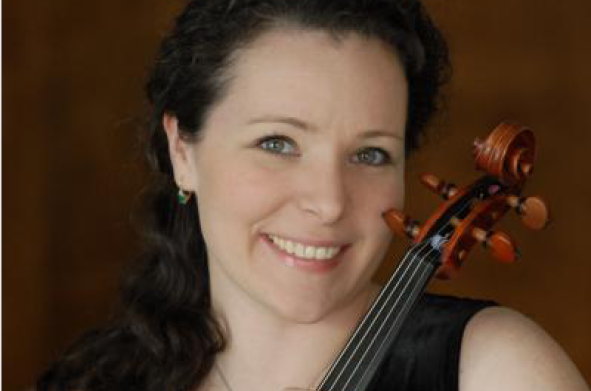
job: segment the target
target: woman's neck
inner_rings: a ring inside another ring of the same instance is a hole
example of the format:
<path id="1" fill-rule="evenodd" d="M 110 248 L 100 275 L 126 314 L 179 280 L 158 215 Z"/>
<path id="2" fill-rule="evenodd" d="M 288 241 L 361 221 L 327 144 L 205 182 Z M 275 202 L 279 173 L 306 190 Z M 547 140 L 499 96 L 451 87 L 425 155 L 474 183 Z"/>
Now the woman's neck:
<path id="1" fill-rule="evenodd" d="M 226 328 L 227 348 L 216 357 L 216 364 L 232 389 L 224 391 L 279 391 L 287 387 L 314 389 L 343 346 L 377 294 L 380 287 L 371 285 L 345 305 L 327 314 L 317 321 L 304 323 L 282 317 L 242 294 L 219 298 L 213 297 L 214 307 L 220 322 Z M 214 372 L 210 375 L 218 378 L 216 383 L 221 383 L 221 377 Z M 222 383 L 220 389 L 228 388 Z"/>

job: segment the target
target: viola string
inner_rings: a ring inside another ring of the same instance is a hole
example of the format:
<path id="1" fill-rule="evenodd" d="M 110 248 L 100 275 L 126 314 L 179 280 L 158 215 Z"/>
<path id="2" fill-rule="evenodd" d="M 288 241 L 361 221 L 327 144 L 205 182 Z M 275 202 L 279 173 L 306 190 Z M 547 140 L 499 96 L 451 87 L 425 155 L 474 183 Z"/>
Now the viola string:
<path id="1" fill-rule="evenodd" d="M 400 278 L 401 278 L 390 292 L 385 302 L 388 302 L 407 272 L 415 263 L 415 259 L 422 250 L 427 247 L 430 243 L 429 241 L 424 241 L 418 246 L 412 249 L 405 254 L 402 261 L 404 269 Z M 417 262 L 417 268 L 412 274 L 409 280 L 405 281 L 405 285 L 402 289 L 402 291 L 397 300 L 391 308 L 387 317 L 389 317 L 398 302 L 406 292 L 405 292 L 412 279 L 418 270 L 419 262 Z M 355 333 L 349 340 L 346 346 L 341 352 L 335 362 L 337 362 L 343 355 L 348 347 L 363 327 L 368 319 L 366 316 Z M 372 328 L 385 305 L 382 305 L 378 313 L 372 321 L 372 323 L 362 337 L 360 343 L 364 341 L 367 336 L 374 331 Z M 357 347 L 351 354 L 347 361 L 342 367 L 334 382 L 337 383 L 347 367 L 349 362 L 357 351 Z M 430 237 L 438 235 L 445 229 L 450 226 L 450 222 L 448 221 L 438 229 L 438 231 Z M 358 363 L 353 371 L 352 371 L 346 384 L 349 383 L 358 370 L 360 363 Z M 467 203 L 458 210 L 455 215 L 462 213 L 471 204 Z M 380 293 L 375 301 L 376 305 L 384 294 L 386 290 L 384 288 Z M 326 381 L 336 368 L 336 364 L 329 371 L 325 377 Z M 438 248 L 431 248 L 426 255 L 427 257 L 434 251 Z M 403 311 L 400 311 L 393 322 L 397 322 Z M 371 347 L 375 341 L 377 334 L 376 332 L 369 346 Z M 412 261 L 406 262 L 407 259 L 412 252 Z M 378 328 L 378 332 L 383 328 L 384 324 L 383 322 Z M 324 380 L 319 387 L 320 390 L 325 384 Z M 363 353 L 362 358 L 366 355 L 369 348 Z M 370 313 L 374 309 L 375 305 L 370 309 Z M 391 331 L 387 332 L 389 336 Z M 425 269 L 423 273 L 427 270 Z"/>
<path id="2" fill-rule="evenodd" d="M 357 327 L 355 332 L 351 338 L 349 338 L 348 342 L 344 348 L 342 349 L 340 354 L 334 362 L 338 362 L 345 353 L 347 349 L 351 344 L 355 338 L 363 329 L 365 325 L 369 319 L 369 317 L 364 317 L 361 324 Z M 404 266 L 405 269 L 402 273 L 402 278 L 406 273 L 410 264 L 407 260 L 409 254 L 407 253 L 401 262 Z M 386 292 L 386 290 L 382 289 L 374 303 L 378 303 Z M 325 379 L 329 377 L 336 368 L 336 366 L 332 366 L 329 370 L 325 377 Z M 346 367 L 351 359 L 353 357 L 349 357 L 343 366 Z M 361 341 L 362 343 L 368 333 L 361 337 Z M 369 310 L 370 314 L 375 307 L 375 304 Z M 397 286 L 401 281 L 400 279 L 397 283 L 393 290 L 395 290 Z M 342 373 L 337 376 L 336 382 L 340 377 Z M 372 321 L 372 323 L 376 321 L 375 317 Z M 325 384 L 322 382 L 321 386 Z M 371 324 L 369 327 L 371 328 Z"/>
<path id="3" fill-rule="evenodd" d="M 379 333 L 387 323 L 382 322 L 377 326 L 378 330 L 372 330 L 373 337 L 372 337 L 368 348 L 363 352 L 361 357 L 349 375 L 349 377 L 345 384 L 344 389 L 346 389 L 346 387 L 351 381 L 356 374 L 359 369 L 361 363 L 371 347 L 373 346 Z M 393 305 L 389 306 L 389 310 L 386 318 L 387 320 L 396 307 L 400 300 L 405 296 L 406 290 L 411 284 L 415 275 L 419 270 L 421 265 L 417 264 L 415 269 L 409 279 L 405 281 L 405 285 L 402 289 L 401 294 L 397 296 L 396 300 Z M 391 298 L 395 291 L 396 290 L 391 291 L 387 300 Z M 386 306 L 382 306 L 377 314 L 379 315 Z M 414 265 L 412 260 L 411 260 L 409 268 Z M 434 250 L 429 250 L 427 257 L 432 251 Z M 414 259 L 419 254 L 415 254 L 413 258 Z M 399 315 L 403 312 L 399 312 Z M 356 351 L 352 352 L 356 354 Z M 423 248 L 418 251 L 420 252 Z M 365 335 L 369 334 L 369 330 L 367 334 Z M 427 247 L 426 245 L 423 247 Z M 397 317 L 395 321 L 398 319 Z"/>
<path id="4" fill-rule="evenodd" d="M 413 278 L 420 265 L 420 262 L 415 262 L 414 260 L 425 247 L 431 242 L 425 240 L 422 247 L 418 249 L 418 251 L 414 252 L 411 250 L 413 253 L 413 259 L 409 263 L 409 267 L 417 263 L 417 268 L 409 280 L 405 281 L 407 283 L 403 288 L 401 293 L 398 297 L 396 302 L 391 307 L 388 316 L 391 314 L 399 300 L 405 295 L 407 287 L 411 284 Z M 371 332 L 375 334 L 369 348 L 368 347 L 365 351 L 356 366 L 350 374 L 348 380 L 346 384 L 348 384 L 355 375 L 359 368 L 361 362 L 375 341 L 375 339 L 382 328 L 386 324 L 382 322 L 377 332 L 374 332 L 374 330 L 367 330 L 366 335 Z M 431 237 L 438 235 L 445 229 L 450 226 L 450 222 L 448 221 L 438 229 L 438 231 L 433 235 Z M 457 212 L 456 211 L 455 215 L 462 213 L 471 204 L 467 203 Z M 404 312 L 405 311 L 399 311 L 395 318 L 394 324 Z M 425 256 L 429 256 L 433 251 L 437 250 L 437 248 L 431 248 Z M 340 377 L 344 372 L 344 367 L 338 377 Z M 388 295 L 391 296 L 394 292 L 394 290 Z M 338 379 L 334 381 L 337 383 Z M 351 354 L 353 354 L 357 351 L 355 351 Z M 417 286 L 415 284 L 415 289 Z M 389 297 L 387 300 L 391 299 Z M 384 308 L 382 307 L 380 311 Z M 388 334 L 392 331 L 390 330 Z"/>
<path id="5" fill-rule="evenodd" d="M 404 262 L 404 269 L 401 273 L 400 279 L 389 293 L 385 301 L 388 302 L 393 294 L 397 291 L 397 286 L 404 282 L 403 279 L 406 274 L 413 264 L 412 260 L 407 262 L 406 261 L 413 258 L 411 255 L 414 249 L 405 254 L 404 259 L 400 262 Z M 386 305 L 382 305 L 377 314 L 372 320 L 372 322 L 359 342 L 358 346 L 371 334 L 373 330 L 372 328 L 376 321 L 378 316 Z M 333 383 L 337 383 L 343 374 L 349 363 L 359 348 L 355 348 L 351 353 L 349 357 L 341 369 Z M 341 356 L 345 353 L 346 349 L 352 342 L 357 334 L 362 331 L 363 326 L 368 319 L 368 317 L 366 317 L 353 336 L 349 340 L 348 344 L 346 346 L 341 352 Z M 421 243 L 419 246 L 415 247 L 418 252 L 427 247 L 428 243 Z M 384 288 L 379 295 L 375 302 L 377 304 L 386 291 Z M 337 368 L 331 368 L 331 371 L 327 374 L 326 378 L 331 375 L 332 371 Z M 375 308 L 375 304 L 370 310 L 370 312 Z"/>
<path id="6" fill-rule="evenodd" d="M 355 368 L 352 374 L 347 382 L 347 384 L 352 380 L 354 375 L 359 369 L 360 363 L 368 352 L 367 349 L 363 354 L 363 355 L 359 362 Z M 404 313 L 405 308 L 412 304 L 409 300 L 403 304 L 403 308 L 398 314 L 393 322 L 395 324 L 398 320 L 401 315 L 400 314 Z M 412 297 L 413 294 L 415 294 L 417 289 L 421 289 L 421 286 L 419 284 L 415 284 L 410 296 Z M 377 357 L 377 354 L 371 357 L 369 364 L 368 362 L 367 369 L 371 366 Z M 362 383 L 364 379 L 369 372 L 366 370 L 362 372 L 360 381 L 358 382 Z M 386 336 L 383 340 L 388 340 L 389 337 L 393 330 L 391 327 L 387 332 Z M 424 274 L 428 272 L 428 268 L 424 268 L 421 275 L 421 280 L 426 276 Z"/>
<path id="7" fill-rule="evenodd" d="M 364 329 L 365 325 L 369 320 L 369 317 L 366 316 L 362 321 L 362 323 L 357 327 L 355 332 L 348 342 L 344 349 L 342 349 L 341 353 L 335 362 L 339 360 L 340 358 L 346 351 L 349 346 L 353 341 L 357 335 Z M 409 259 L 409 253 L 407 253 L 402 260 L 401 263 L 405 271 L 401 271 L 402 275 L 406 274 L 409 264 L 406 259 Z M 386 290 L 382 289 L 379 294 L 377 298 L 372 306 L 369 311 L 371 313 L 375 308 L 377 303 L 381 300 L 383 295 L 386 294 Z M 336 370 L 336 366 L 332 367 L 327 375 L 327 377 L 331 375 L 332 371 Z M 361 343 L 364 339 L 365 335 L 361 339 Z M 345 367 L 348 363 L 348 360 L 345 364 Z M 401 279 L 397 284 L 401 282 Z M 395 285 L 394 289 L 397 287 Z M 340 377 L 340 375 L 336 378 Z"/>

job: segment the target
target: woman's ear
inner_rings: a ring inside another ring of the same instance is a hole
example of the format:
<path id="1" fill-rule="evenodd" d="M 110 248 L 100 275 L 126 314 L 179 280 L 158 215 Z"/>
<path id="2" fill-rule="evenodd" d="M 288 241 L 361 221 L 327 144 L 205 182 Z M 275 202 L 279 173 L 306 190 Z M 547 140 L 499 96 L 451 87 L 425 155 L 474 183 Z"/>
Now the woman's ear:
<path id="1" fill-rule="evenodd" d="M 163 117 L 163 126 L 167 136 L 169 149 L 169 153 L 174 173 L 175 182 L 180 189 L 190 192 L 195 193 L 197 180 L 196 169 L 192 153 L 193 153 L 192 144 L 182 139 L 179 132 L 178 119 L 173 114 L 165 113 Z"/>

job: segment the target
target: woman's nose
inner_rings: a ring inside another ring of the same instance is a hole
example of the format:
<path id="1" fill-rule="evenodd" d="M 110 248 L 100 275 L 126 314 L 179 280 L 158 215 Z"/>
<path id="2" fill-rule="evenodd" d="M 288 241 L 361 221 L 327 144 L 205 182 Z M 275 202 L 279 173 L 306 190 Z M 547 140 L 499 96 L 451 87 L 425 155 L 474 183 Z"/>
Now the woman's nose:
<path id="1" fill-rule="evenodd" d="M 298 205 L 301 210 L 317 217 L 323 224 L 328 225 L 333 223 L 339 220 L 345 212 L 349 195 L 346 188 L 346 183 L 342 167 L 329 167 L 315 168 L 307 171 L 299 182 L 298 201 Z"/>

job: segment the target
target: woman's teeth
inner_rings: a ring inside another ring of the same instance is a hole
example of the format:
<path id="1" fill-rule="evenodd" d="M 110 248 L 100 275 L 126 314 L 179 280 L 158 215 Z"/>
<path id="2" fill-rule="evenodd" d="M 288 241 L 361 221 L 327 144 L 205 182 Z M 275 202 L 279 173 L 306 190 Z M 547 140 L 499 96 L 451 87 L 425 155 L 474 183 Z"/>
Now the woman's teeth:
<path id="1" fill-rule="evenodd" d="M 299 258 L 314 260 L 328 260 L 333 258 L 340 251 L 341 247 L 321 247 L 307 246 L 300 243 L 294 242 L 272 235 L 267 235 L 275 245 L 288 254 L 297 256 Z"/>

